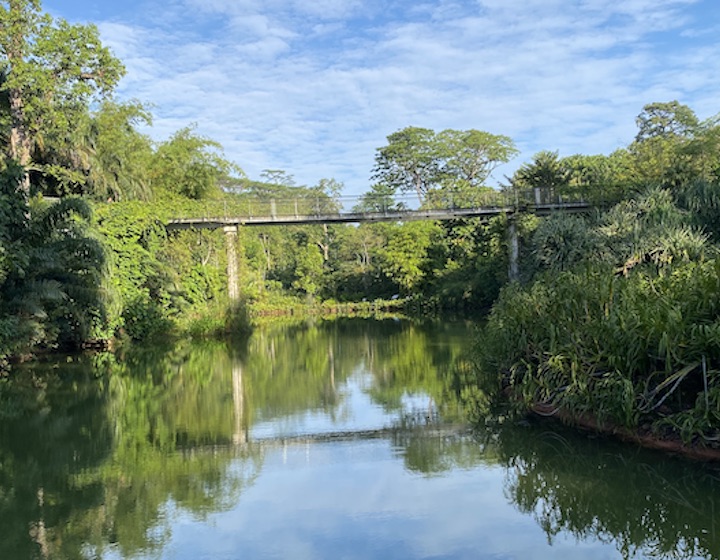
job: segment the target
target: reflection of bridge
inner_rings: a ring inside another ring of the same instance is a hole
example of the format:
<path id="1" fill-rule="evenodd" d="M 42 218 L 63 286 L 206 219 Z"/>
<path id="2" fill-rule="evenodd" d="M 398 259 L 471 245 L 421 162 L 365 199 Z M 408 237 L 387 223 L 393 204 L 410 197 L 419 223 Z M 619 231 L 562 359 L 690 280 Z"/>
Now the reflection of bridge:
<path id="1" fill-rule="evenodd" d="M 419 439 L 450 441 L 476 441 L 476 432 L 469 424 L 451 424 L 433 423 L 408 427 L 400 424 L 380 428 L 361 430 L 344 430 L 327 432 L 303 433 L 265 437 L 250 438 L 245 429 L 241 439 L 234 435 L 232 443 L 219 443 L 208 446 L 193 446 L 186 449 L 179 445 L 179 449 L 194 453 L 206 449 L 216 451 L 224 449 L 242 452 L 252 449 L 281 449 L 318 444 L 355 442 L 379 440 L 385 439 L 394 442 L 406 442 Z"/>
<path id="2" fill-rule="evenodd" d="M 430 438 L 454 438 L 472 435 L 473 431 L 468 425 L 456 424 L 429 424 L 425 426 L 404 427 L 400 425 L 374 429 L 298 434 L 285 436 L 261 437 L 244 442 L 235 442 L 235 445 L 257 445 L 265 447 L 281 447 L 289 445 L 299 445 L 321 443 L 346 442 L 398 438 L 402 439 L 423 437 Z"/>
<path id="3" fill-rule="evenodd" d="M 524 211 L 538 215 L 547 215 L 557 212 L 571 213 L 587 211 L 591 205 L 583 200 L 570 200 L 557 195 L 550 190 L 537 188 L 531 191 L 513 192 L 492 191 L 479 193 L 470 200 L 455 200 L 444 198 L 433 200 L 417 208 L 411 208 L 412 201 L 395 200 L 392 205 L 386 206 L 367 197 L 343 197 L 336 199 L 325 196 L 309 196 L 287 199 L 239 197 L 232 199 L 199 203 L 190 210 L 182 211 L 165 223 L 168 230 L 198 229 L 223 229 L 226 235 L 228 263 L 228 293 L 231 299 L 236 299 L 240 296 L 237 260 L 235 249 L 239 226 L 279 226 L 346 223 L 362 223 L 388 221 L 402 222 L 424 220 L 444 220 L 478 218 L 485 220 L 501 215 L 513 216 Z M 509 278 L 516 279 L 518 275 L 519 244 L 514 220 L 507 221 L 510 252 Z M 356 210 L 362 204 L 371 208 L 367 211 Z"/>

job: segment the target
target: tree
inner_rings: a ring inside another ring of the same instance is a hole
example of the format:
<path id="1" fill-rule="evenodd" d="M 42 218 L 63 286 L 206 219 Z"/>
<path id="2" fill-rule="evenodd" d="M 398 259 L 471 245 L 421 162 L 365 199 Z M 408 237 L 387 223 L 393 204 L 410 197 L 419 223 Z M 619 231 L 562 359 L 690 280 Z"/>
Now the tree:
<path id="1" fill-rule="evenodd" d="M 223 157 L 219 151 L 221 147 L 217 142 L 195 134 L 192 127 L 186 127 L 175 133 L 170 139 L 159 146 L 151 165 L 153 190 L 180 195 L 195 200 L 220 195 L 220 183 L 223 178 L 233 173 L 242 175 L 242 171 Z"/>
<path id="2" fill-rule="evenodd" d="M 331 178 L 322 178 L 316 186 L 310 189 L 311 195 L 315 195 L 314 207 L 317 213 L 335 213 L 340 211 L 342 207 L 340 199 L 341 194 L 344 187 L 343 183 Z M 321 249 L 323 257 L 323 262 L 327 262 L 330 257 L 330 251 L 334 238 L 335 228 L 323 223 L 321 226 L 312 227 L 309 231 L 310 237 L 315 244 Z"/>
<path id="3" fill-rule="evenodd" d="M 388 226 L 387 230 L 388 236 L 385 246 L 378 249 L 379 265 L 384 274 L 397 284 L 403 294 L 412 294 L 424 279 L 429 261 L 428 253 L 433 236 L 438 228 L 436 222 L 420 221 Z"/>
<path id="4" fill-rule="evenodd" d="M 636 119 L 636 123 L 639 128 L 635 141 L 639 143 L 652 138 L 685 137 L 690 137 L 698 126 L 699 122 L 694 112 L 687 106 L 682 104 L 675 100 L 670 102 L 656 102 L 645 105 Z"/>
<path id="5" fill-rule="evenodd" d="M 152 155 L 152 144 L 149 138 L 135 129 L 136 124 L 150 125 L 152 119 L 147 109 L 137 102 L 119 103 L 107 101 L 100 106 L 98 110 L 92 113 L 88 126 L 89 151 L 87 165 L 84 170 L 85 174 L 85 193 L 101 200 L 111 200 L 115 201 L 136 199 L 147 200 L 151 195 L 148 169 Z"/>
<path id="6" fill-rule="evenodd" d="M 408 127 L 392 134 L 387 137 L 388 145 L 377 150 L 376 161 L 372 178 L 396 191 L 415 191 L 420 201 L 424 199 L 428 191 L 439 184 L 441 177 L 441 160 L 435 133 L 430 129 L 415 127 Z"/>
<path id="7" fill-rule="evenodd" d="M 374 183 L 370 190 L 362 195 L 358 204 L 353 209 L 354 212 L 382 212 L 398 210 L 400 205 L 396 205 L 394 198 L 396 191 L 394 187 L 385 183 Z"/>
<path id="8" fill-rule="evenodd" d="M 139 102 L 119 103 L 107 100 L 92 111 L 76 117 L 75 127 L 62 138 L 54 138 L 51 143 L 44 143 L 36 149 L 35 161 L 42 169 L 42 174 L 31 173 L 32 184 L 46 195 L 61 196 L 72 194 L 87 196 L 103 201 L 110 200 L 114 201 L 135 199 L 148 200 L 150 195 L 149 167 L 153 152 L 151 139 L 134 128 L 138 124 L 150 125 L 151 121 L 150 113 Z"/>
<path id="9" fill-rule="evenodd" d="M 288 187 L 292 187 L 296 186 L 296 182 L 292 174 L 280 169 L 264 169 L 260 174 L 261 178 L 266 182 L 275 185 L 280 185 Z"/>
<path id="10" fill-rule="evenodd" d="M 91 226 L 91 211 L 86 202 L 79 198 L 69 197 L 53 205 L 44 205 L 34 201 L 31 212 L 22 194 L 19 178 L 24 171 L 18 167 L 11 167 L 0 175 L 0 204 L 3 208 L 0 218 L 0 258 L 0 295 L 0 326 L 14 325 L 12 340 L 4 341 L 0 331 L 0 354 L 13 350 L 32 350 L 36 346 L 60 343 L 78 346 L 82 341 L 106 335 L 105 329 L 111 321 L 108 317 L 109 307 L 114 303 L 112 290 L 108 289 L 105 247 L 99 241 Z"/>
<path id="11" fill-rule="evenodd" d="M 295 267 L 295 273 L 296 277 L 292 284 L 295 289 L 305 293 L 309 297 L 314 297 L 321 287 L 323 270 L 323 256 L 316 246 L 311 243 L 305 245 L 297 248 Z"/>
<path id="12" fill-rule="evenodd" d="M 628 149 L 632 155 L 631 177 L 634 184 L 641 186 L 652 185 L 660 185 L 678 188 L 688 181 L 695 180 L 699 172 L 696 154 L 692 153 L 694 147 L 703 143 L 693 142 L 701 136 L 704 129 L 700 124 L 695 114 L 690 108 L 675 101 L 664 103 L 652 103 L 645 106 L 636 120 L 639 129 L 635 140 Z"/>
<path id="13" fill-rule="evenodd" d="M 463 131 L 448 129 L 438 133 L 426 128 L 408 127 L 388 136 L 388 145 L 378 150 L 373 175 L 373 179 L 386 190 L 404 192 L 415 191 L 421 203 L 426 201 L 430 193 L 443 191 L 467 204 L 472 203 L 476 189 L 482 186 L 496 166 L 509 160 L 517 152 L 510 138 L 472 129 Z"/>
<path id="14" fill-rule="evenodd" d="M 395 294 L 388 278 L 378 270 L 376 257 L 386 241 L 385 231 L 393 226 L 386 223 L 365 223 L 355 227 L 348 227 L 336 230 L 339 237 L 334 261 L 330 263 L 332 268 L 331 280 L 328 284 L 332 297 L 347 300 L 357 301 L 363 298 L 370 300 L 379 297 Z"/>
<path id="15" fill-rule="evenodd" d="M 473 129 L 462 131 L 448 129 L 441 132 L 436 136 L 444 155 L 443 173 L 453 180 L 460 181 L 471 187 L 482 187 L 496 166 L 508 161 L 518 153 L 511 139 L 506 136 L 493 134 Z"/>
<path id="16" fill-rule="evenodd" d="M 619 150 L 607 156 L 603 155 L 584 155 L 578 154 L 560 159 L 560 163 L 568 169 L 570 174 L 568 188 L 569 194 L 578 194 L 585 200 L 600 203 L 608 203 L 617 201 L 622 197 L 625 177 L 623 176 L 626 171 L 628 156 L 627 150 Z"/>
<path id="17" fill-rule="evenodd" d="M 534 155 L 532 163 L 523 164 L 515 173 L 511 179 L 511 183 L 514 188 L 523 189 L 530 189 L 539 188 L 554 192 L 562 189 L 568 186 L 570 182 L 570 171 L 563 161 L 558 158 L 558 152 L 542 151 Z"/>
<path id="18" fill-rule="evenodd" d="M 22 179 L 22 190 L 29 195 L 30 181 L 28 169 L 33 162 L 33 151 L 43 137 L 62 136 L 72 128 L 73 116 L 87 110 L 87 105 L 92 98 L 109 94 L 124 73 L 124 67 L 100 41 L 97 28 L 92 25 L 72 25 L 62 19 L 54 20 L 48 15 L 41 12 L 41 0 L 7 0 L 0 3 L 0 92 L 6 99 L 8 116 L 5 134 L 8 138 L 6 156 L 27 170 Z"/>

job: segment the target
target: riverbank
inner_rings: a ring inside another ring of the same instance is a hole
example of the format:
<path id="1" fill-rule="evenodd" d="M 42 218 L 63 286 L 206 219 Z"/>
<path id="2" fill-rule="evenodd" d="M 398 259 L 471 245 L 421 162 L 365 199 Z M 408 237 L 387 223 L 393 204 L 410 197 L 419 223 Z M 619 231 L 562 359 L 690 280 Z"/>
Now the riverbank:
<path id="1" fill-rule="evenodd" d="M 618 439 L 625 442 L 636 444 L 644 448 L 656 450 L 698 461 L 720 462 L 720 448 L 707 446 L 700 444 L 691 444 L 683 442 L 676 434 L 669 433 L 662 435 L 654 432 L 649 424 L 642 426 L 635 431 L 609 422 L 602 422 L 590 414 L 572 414 L 551 405 L 538 403 L 530 407 L 529 412 L 541 418 L 560 422 L 565 425 L 586 431 Z"/>

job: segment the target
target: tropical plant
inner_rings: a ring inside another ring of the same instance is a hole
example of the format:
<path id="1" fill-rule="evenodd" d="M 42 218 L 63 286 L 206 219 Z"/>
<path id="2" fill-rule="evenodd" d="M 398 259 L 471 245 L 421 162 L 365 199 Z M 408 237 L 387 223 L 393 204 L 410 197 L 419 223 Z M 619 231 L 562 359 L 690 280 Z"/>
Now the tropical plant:
<path id="1" fill-rule="evenodd" d="M 0 184 L 5 199 L 13 201 L 0 226 L 0 238 L 8 258 L 4 271 L 0 304 L 6 316 L 12 317 L 19 330 L 14 339 L 19 346 L 30 350 L 38 346 L 52 346 L 58 344 L 78 346 L 87 339 L 107 336 L 108 325 L 113 325 L 116 298 L 107 280 L 106 249 L 91 226 L 91 209 L 84 200 L 68 197 L 52 205 L 36 199 L 31 205 L 23 205 L 22 170 L 5 173 Z"/>
<path id="2" fill-rule="evenodd" d="M 61 19 L 54 20 L 50 15 L 42 12 L 40 0 L 10 0 L 0 4 L 0 91 L 6 100 L 5 133 L 7 139 L 6 156 L 23 168 L 22 191 L 30 195 L 30 171 L 44 172 L 35 163 L 34 150 L 70 135 L 78 116 L 82 118 L 90 100 L 110 94 L 124 72 L 123 66 L 100 41 L 97 27 L 93 25 L 72 25 Z"/>

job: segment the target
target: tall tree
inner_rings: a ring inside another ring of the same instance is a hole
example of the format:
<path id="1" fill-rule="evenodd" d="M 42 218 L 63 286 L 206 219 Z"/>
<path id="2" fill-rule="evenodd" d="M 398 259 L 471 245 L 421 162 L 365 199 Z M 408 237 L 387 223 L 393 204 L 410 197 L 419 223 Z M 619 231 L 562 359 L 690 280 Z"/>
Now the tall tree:
<path id="1" fill-rule="evenodd" d="M 415 127 L 407 127 L 388 136 L 388 145 L 379 149 L 375 157 L 376 162 L 373 172 L 373 178 L 379 182 L 400 191 L 415 191 L 418 197 L 422 201 L 430 189 L 439 184 L 441 177 L 441 161 L 436 134 L 430 129 Z"/>
<path id="2" fill-rule="evenodd" d="M 698 118 L 691 108 L 675 100 L 668 102 L 656 102 L 645 105 L 636 119 L 636 123 L 638 127 L 638 131 L 635 141 L 640 142 L 653 138 L 661 137 L 665 138 L 673 136 L 682 137 L 690 137 L 699 124 Z"/>
<path id="3" fill-rule="evenodd" d="M 85 110 L 92 97 L 110 94 L 124 72 L 124 67 L 100 41 L 97 28 L 92 25 L 72 25 L 61 19 L 55 20 L 41 11 L 41 0 L 7 0 L 0 3 L 0 92 L 6 97 L 9 115 L 7 131 L 7 157 L 26 169 L 32 165 L 33 151 L 41 135 L 59 134 L 71 127 L 74 112 Z M 29 194 L 30 180 L 27 170 L 22 180 L 23 190 Z"/>
<path id="4" fill-rule="evenodd" d="M 443 173 L 472 187 L 478 187 L 482 186 L 497 166 L 508 161 L 518 153 L 513 142 L 509 137 L 502 135 L 496 135 L 483 131 L 473 129 L 461 131 L 449 129 L 438 133 L 437 138 L 444 156 Z"/>
<path id="5" fill-rule="evenodd" d="M 607 203 L 619 200 L 622 196 L 629 155 L 626 150 L 618 150 L 609 155 L 585 155 L 577 154 L 560 159 L 562 163 L 569 171 L 569 176 L 568 194 L 578 194 L 586 200 L 601 203 Z M 562 190 L 560 194 L 565 194 L 566 190 Z"/>
<path id="6" fill-rule="evenodd" d="M 90 207 L 82 199 L 69 197 L 56 204 L 48 206 L 35 202 L 31 213 L 19 189 L 22 169 L 12 165 L 0 174 L 0 256 L 5 257 L 0 264 L 0 332 L 0 358 L 5 351 L 32 350 L 37 346 L 59 343 L 77 345 L 87 339 L 106 335 L 109 308 L 113 303 L 113 294 L 107 285 L 106 251 L 92 227 Z M 6 339 L 8 328 L 12 328 L 10 340 Z"/>
<path id="7" fill-rule="evenodd" d="M 470 200 L 475 189 L 482 186 L 497 165 L 506 162 L 518 152 L 509 137 L 472 129 L 463 131 L 448 129 L 436 134 L 432 129 L 408 127 L 388 136 L 388 145 L 377 150 L 373 178 L 386 189 L 405 192 L 414 191 L 421 202 L 426 202 L 429 193 L 441 191 Z"/>
<path id="8" fill-rule="evenodd" d="M 151 114 L 138 102 L 122 103 L 106 100 L 91 111 L 75 118 L 73 130 L 36 150 L 35 162 L 42 170 L 42 176 L 31 173 L 32 185 L 48 195 L 57 196 L 72 194 L 88 196 L 100 200 L 111 200 L 115 201 L 137 199 L 148 200 L 150 196 L 149 165 L 153 155 L 153 147 L 150 138 L 137 130 L 136 125 L 151 125 Z"/>
<path id="9" fill-rule="evenodd" d="M 570 170 L 566 163 L 559 159 L 557 152 L 545 151 L 541 151 L 534 156 L 531 163 L 523 164 L 515 173 L 511 179 L 511 183 L 513 187 L 521 189 L 528 189 L 539 188 L 554 191 L 566 187 L 570 182 L 571 175 Z"/>
<path id="10" fill-rule="evenodd" d="M 136 130 L 136 124 L 149 125 L 152 119 L 147 109 L 137 102 L 121 103 L 107 101 L 91 114 L 86 132 L 87 160 L 83 169 L 84 179 L 83 192 L 101 200 L 125 200 L 138 199 L 147 200 L 150 196 L 148 168 L 152 155 L 152 144 L 150 138 Z"/>
<path id="11" fill-rule="evenodd" d="M 638 131 L 635 141 L 629 146 L 629 151 L 633 157 L 631 168 L 631 180 L 638 185 L 661 185 L 677 188 L 688 181 L 697 178 L 696 159 L 688 148 L 695 138 L 699 136 L 703 129 L 692 109 L 676 101 L 662 103 L 657 102 L 646 105 L 636 119 Z"/>
<path id="12" fill-rule="evenodd" d="M 207 138 L 197 135 L 192 127 L 186 127 L 175 133 L 170 139 L 159 146 L 151 165 L 151 174 L 154 190 L 176 194 L 193 199 L 211 198 L 220 194 L 222 180 L 229 175 L 243 176 L 243 171 L 223 157 L 220 144 Z"/>

